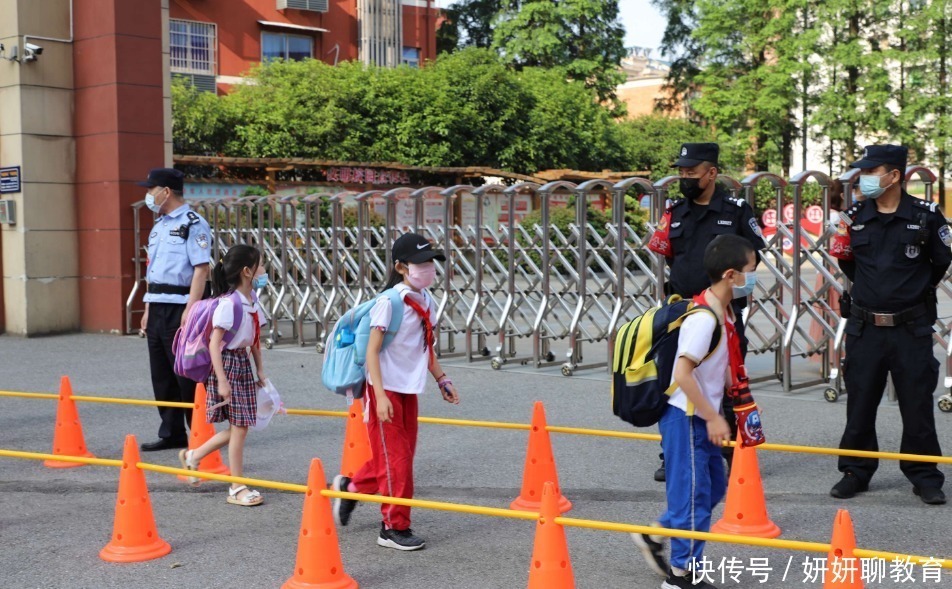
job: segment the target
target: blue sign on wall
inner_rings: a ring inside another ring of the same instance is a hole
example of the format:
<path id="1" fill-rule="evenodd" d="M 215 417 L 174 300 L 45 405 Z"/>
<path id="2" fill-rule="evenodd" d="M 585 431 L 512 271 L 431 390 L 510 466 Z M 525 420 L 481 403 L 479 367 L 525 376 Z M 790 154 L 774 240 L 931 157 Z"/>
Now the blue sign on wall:
<path id="1" fill-rule="evenodd" d="M 21 192 L 21 169 L 19 165 L 14 167 L 8 167 L 0 168 L 0 194 L 19 193 Z"/>

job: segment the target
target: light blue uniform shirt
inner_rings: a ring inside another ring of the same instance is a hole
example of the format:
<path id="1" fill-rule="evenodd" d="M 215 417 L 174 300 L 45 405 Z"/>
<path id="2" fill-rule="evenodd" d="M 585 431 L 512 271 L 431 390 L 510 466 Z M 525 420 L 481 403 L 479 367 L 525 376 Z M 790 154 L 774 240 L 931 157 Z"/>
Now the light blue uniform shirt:
<path id="1" fill-rule="evenodd" d="M 204 218 L 192 211 L 187 203 L 170 213 L 157 218 L 149 238 L 148 249 L 148 264 L 146 276 L 148 283 L 178 286 L 190 286 L 194 272 L 194 266 L 210 263 L 211 239 L 210 226 Z M 147 293 L 143 300 L 148 303 L 160 303 L 187 304 L 188 295 Z"/>

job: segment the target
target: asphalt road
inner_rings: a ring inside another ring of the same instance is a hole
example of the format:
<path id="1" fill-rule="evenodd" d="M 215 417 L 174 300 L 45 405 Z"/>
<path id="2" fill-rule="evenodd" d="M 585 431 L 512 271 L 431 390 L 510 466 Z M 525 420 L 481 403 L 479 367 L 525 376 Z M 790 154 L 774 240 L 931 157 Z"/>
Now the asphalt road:
<path id="1" fill-rule="evenodd" d="M 63 470 L 46 469 L 39 462 L 0 458 L 0 588 L 147 588 L 278 587 L 292 574 L 303 500 L 300 494 L 263 490 L 267 504 L 251 510 L 227 505 L 225 483 L 205 483 L 193 490 L 169 475 L 147 474 L 158 530 L 174 549 L 169 556 L 150 562 L 115 566 L 97 558 L 111 533 L 118 473 L 116 469 L 90 466 Z M 534 532 L 533 523 L 414 509 L 413 529 L 428 540 L 427 549 L 417 553 L 402 553 L 375 546 L 379 517 L 377 505 L 365 504 L 356 510 L 351 526 L 339 531 L 345 568 L 365 588 L 525 588 Z M 952 506 L 930 508 L 919 501 L 894 462 L 884 461 L 868 493 L 849 501 L 834 501 L 827 492 L 838 479 L 835 458 L 774 452 L 758 453 L 770 516 L 783 530 L 782 538 L 828 542 L 836 509 L 850 509 L 860 547 L 952 558 Z M 534 401 L 544 401 L 550 424 L 622 430 L 630 429 L 611 414 L 607 377 L 602 371 L 582 371 L 570 379 L 558 375 L 558 366 L 538 370 L 513 364 L 493 372 L 486 361 L 470 365 L 458 359 L 443 361 L 460 390 L 463 403 L 451 407 L 433 393 L 421 401 L 421 414 L 472 419 L 528 422 Z M 77 335 L 34 339 L 0 338 L 0 390 L 56 391 L 60 375 L 70 375 L 76 393 L 151 399 L 145 341 L 113 336 Z M 655 443 L 552 434 L 563 492 L 575 503 L 569 516 L 639 524 L 652 522 L 664 508 L 663 486 L 652 479 L 659 449 Z M 518 494 L 527 438 L 526 432 L 422 425 L 414 477 L 419 498 L 504 507 Z M 245 458 L 247 476 L 304 484 L 311 457 L 320 457 L 330 477 L 340 465 L 343 419 L 278 416 L 266 431 L 250 435 Z M 845 417 L 845 399 L 833 405 L 822 400 L 819 387 L 784 395 L 775 381 L 755 386 L 768 441 L 836 447 Z M 626 534 L 572 529 L 567 534 L 578 588 L 658 587 L 661 581 L 643 564 Z M 343 409 L 343 401 L 319 387 L 320 355 L 287 343 L 265 353 L 266 370 L 289 407 Z M 142 442 L 154 439 L 158 423 L 154 408 L 80 403 L 79 408 L 88 446 L 98 457 L 120 457 L 124 435 L 134 433 Z M 722 587 L 821 587 L 805 581 L 804 560 L 822 555 L 710 543 L 706 552 L 715 564 L 734 556 L 747 566 L 764 558 L 772 569 L 763 584 L 748 570 Z M 46 452 L 50 451 L 56 402 L 0 398 L 0 448 Z M 896 404 L 885 401 L 878 421 L 881 449 L 898 449 L 901 430 Z M 947 453 L 952 449 L 952 415 L 937 413 L 941 441 Z M 174 451 L 144 454 L 144 460 L 176 466 Z M 922 569 L 916 569 L 917 584 L 889 579 L 866 587 L 922 586 Z M 817 366 L 799 359 L 795 381 L 816 374 Z M 754 375 L 769 372 L 773 358 L 759 357 L 751 361 Z M 929 586 L 952 586 L 952 575 L 948 574 Z"/>

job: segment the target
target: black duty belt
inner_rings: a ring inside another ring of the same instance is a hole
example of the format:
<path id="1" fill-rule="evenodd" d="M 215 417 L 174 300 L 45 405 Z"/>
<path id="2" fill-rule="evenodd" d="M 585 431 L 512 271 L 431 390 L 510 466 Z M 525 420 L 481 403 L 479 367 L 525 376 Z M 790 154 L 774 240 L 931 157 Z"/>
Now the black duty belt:
<path id="1" fill-rule="evenodd" d="M 851 308 L 851 315 L 861 319 L 876 326 L 880 326 L 891 327 L 903 324 L 918 318 L 926 314 L 929 309 L 928 305 L 923 303 L 902 311 L 894 313 L 878 313 L 866 310 L 858 306 L 854 303 Z"/>
<path id="2" fill-rule="evenodd" d="M 157 284 L 149 283 L 147 292 L 153 294 L 185 295 L 189 295 L 191 290 L 191 286 L 181 286 L 161 284 Z"/>

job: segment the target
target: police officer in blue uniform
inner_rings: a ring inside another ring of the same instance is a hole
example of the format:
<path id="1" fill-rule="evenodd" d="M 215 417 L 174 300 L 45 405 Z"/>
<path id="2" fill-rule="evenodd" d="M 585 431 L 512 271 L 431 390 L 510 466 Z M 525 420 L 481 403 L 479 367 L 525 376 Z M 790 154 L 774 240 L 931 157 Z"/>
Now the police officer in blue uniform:
<path id="1" fill-rule="evenodd" d="M 148 243 L 147 293 L 144 298 L 146 307 L 141 326 L 147 336 L 153 390 L 156 401 L 194 402 L 195 383 L 174 373 L 173 339 L 192 304 L 204 297 L 209 271 L 211 236 L 209 224 L 185 202 L 183 195 L 184 176 L 179 170 L 160 168 L 151 170 L 146 181 L 137 184 L 148 188 L 145 205 L 157 215 Z M 157 441 L 140 445 L 143 452 L 188 447 L 187 427 L 189 413 L 183 409 L 159 407 L 161 422 Z"/>
<path id="2" fill-rule="evenodd" d="M 888 372 L 893 377 L 903 426 L 900 453 L 940 456 L 941 452 L 935 428 L 933 394 L 938 383 L 939 363 L 933 355 L 933 327 L 937 315 L 935 290 L 952 261 L 952 232 L 934 203 L 912 197 L 902 188 L 908 149 L 894 145 L 867 146 L 863 158 L 850 166 L 861 170 L 858 184 L 865 199 L 846 211 L 848 220 L 848 246 L 837 255 L 840 267 L 853 283 L 847 308 L 840 308 L 847 319 L 845 382 L 847 390 L 847 422 L 839 448 L 878 451 L 875 423 Z M 943 489 L 944 477 L 935 463 L 900 461 L 900 469 L 913 484 L 913 492 L 928 504 L 945 504 Z M 879 464 L 876 459 L 840 457 L 838 466 L 844 477 L 831 489 L 831 496 L 846 499 L 866 490 Z"/>
<path id="3" fill-rule="evenodd" d="M 711 285 L 703 266 L 704 250 L 717 235 L 727 234 L 744 236 L 758 252 L 766 247 L 762 232 L 753 214 L 753 209 L 745 200 L 733 198 L 727 190 L 716 182 L 718 176 L 719 146 L 715 143 L 685 143 L 681 145 L 680 156 L 671 167 L 678 168 L 680 179 L 679 187 L 684 198 L 674 201 L 669 207 L 661 228 L 649 243 L 649 248 L 665 256 L 670 268 L 669 283 L 665 285 L 665 294 L 677 294 L 686 299 L 698 295 Z M 733 300 L 732 307 L 736 318 L 735 322 L 743 353 L 746 357 L 747 341 L 741 314 L 747 303 L 746 297 Z M 733 455 L 733 447 L 725 447 L 721 451 L 730 466 Z M 664 462 L 653 477 L 659 482 L 665 480 Z M 729 398 L 725 395 L 723 409 L 727 417 L 732 411 Z M 732 434 L 736 437 L 736 421 L 729 418 Z"/>

